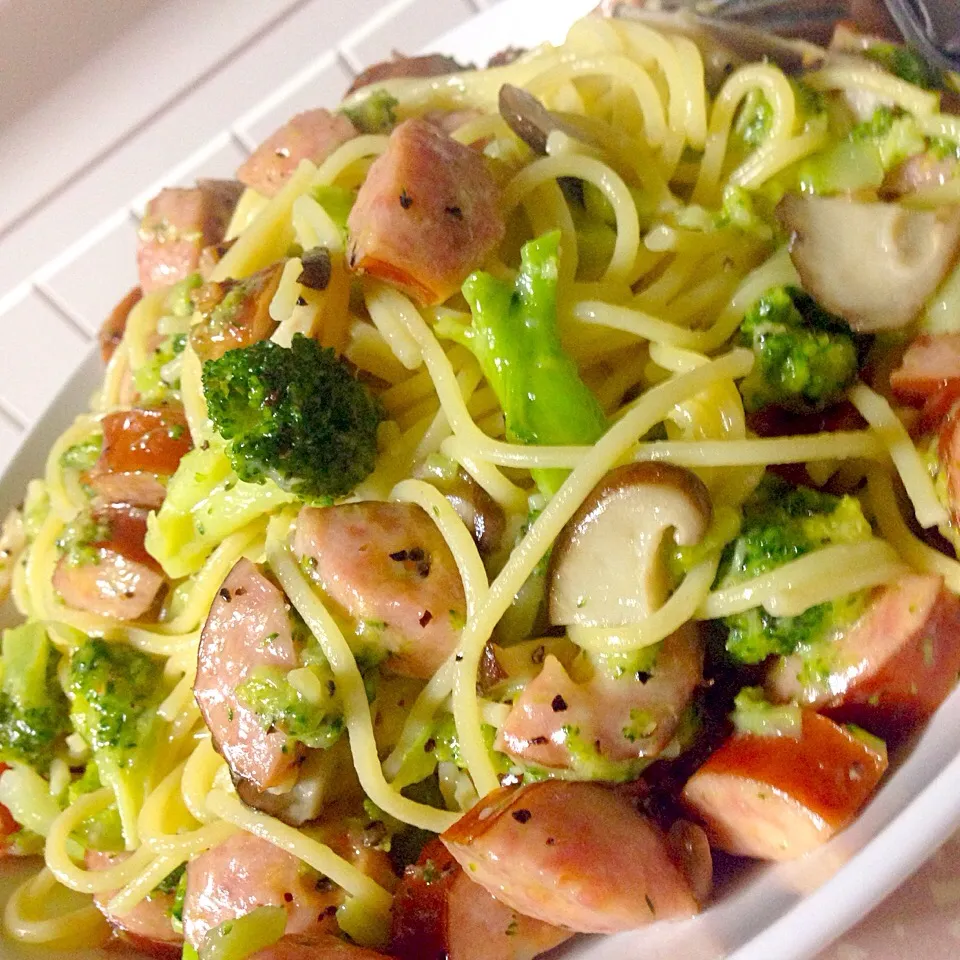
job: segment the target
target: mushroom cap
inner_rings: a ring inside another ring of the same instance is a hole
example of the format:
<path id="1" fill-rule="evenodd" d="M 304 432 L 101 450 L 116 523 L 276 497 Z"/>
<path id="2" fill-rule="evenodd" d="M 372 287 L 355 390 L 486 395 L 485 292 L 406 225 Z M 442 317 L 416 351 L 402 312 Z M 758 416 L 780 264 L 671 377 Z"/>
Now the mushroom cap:
<path id="1" fill-rule="evenodd" d="M 703 539 L 713 514 L 709 494 L 701 480 L 690 471 L 664 463 L 645 462 L 625 465 L 611 471 L 598 484 L 560 534 L 554 546 L 548 573 L 549 607 L 550 619 L 553 624 L 612 627 L 640 621 L 661 606 L 668 594 L 668 579 L 662 562 L 661 544 L 670 529 L 679 545 L 691 545 Z"/>
<path id="2" fill-rule="evenodd" d="M 913 321 L 955 263 L 960 252 L 960 208 L 953 207 L 934 212 L 909 209 L 893 203 L 855 203 L 843 198 L 788 195 L 779 203 L 776 213 L 780 223 L 791 235 L 790 254 L 805 290 L 828 310 L 844 318 L 856 332 L 868 333 L 904 327 Z"/>

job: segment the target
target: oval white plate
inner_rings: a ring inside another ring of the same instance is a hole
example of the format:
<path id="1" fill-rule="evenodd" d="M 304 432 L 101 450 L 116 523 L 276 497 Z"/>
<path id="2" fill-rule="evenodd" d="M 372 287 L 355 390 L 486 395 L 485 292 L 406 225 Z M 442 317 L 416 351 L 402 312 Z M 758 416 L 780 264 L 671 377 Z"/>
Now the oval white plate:
<path id="1" fill-rule="evenodd" d="M 777 866 L 749 864 L 721 878 L 713 905 L 695 920 L 676 924 L 662 924 L 616 937 L 580 939 L 556 952 L 557 957 L 579 960 L 796 960 L 811 956 L 851 926 L 912 873 L 960 824 L 960 693 L 954 693 L 915 743 L 895 758 L 894 770 L 856 823 L 827 846 L 801 861 Z M 478 63 L 502 47 L 532 45 L 545 40 L 561 40 L 570 22 L 593 6 L 592 0 L 505 0 L 433 44 L 434 48 Z M 0 481 L 0 515 L 21 499 L 25 481 L 41 472 L 47 450 L 58 434 L 85 405 L 101 374 L 99 358 L 91 355 L 66 385 L 48 411 L 31 432 Z M 5 899 L 20 871 L 16 864 L 0 864 L 0 898 Z M 3 941 L 1 956 L 32 956 Z M 63 960 L 79 960 L 81 953 L 61 954 Z"/>

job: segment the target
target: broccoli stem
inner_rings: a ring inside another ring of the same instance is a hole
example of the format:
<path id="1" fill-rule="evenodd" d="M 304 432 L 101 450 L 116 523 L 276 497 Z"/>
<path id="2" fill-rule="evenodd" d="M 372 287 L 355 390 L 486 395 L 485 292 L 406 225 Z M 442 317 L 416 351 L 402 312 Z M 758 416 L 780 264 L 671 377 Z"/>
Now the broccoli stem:
<path id="1" fill-rule="evenodd" d="M 608 423 L 597 399 L 581 379 L 575 364 L 562 347 L 557 318 L 559 232 L 551 232 L 526 244 L 521 251 L 521 269 L 512 287 L 483 272 L 476 272 L 464 283 L 463 292 L 472 312 L 473 323 L 466 331 L 451 324 L 438 324 L 438 333 L 460 342 L 476 356 L 504 411 L 508 438 L 514 442 L 535 445 L 592 445 L 604 432 Z M 565 479 L 567 470 L 533 470 L 534 480 L 547 498 L 555 494 Z"/>

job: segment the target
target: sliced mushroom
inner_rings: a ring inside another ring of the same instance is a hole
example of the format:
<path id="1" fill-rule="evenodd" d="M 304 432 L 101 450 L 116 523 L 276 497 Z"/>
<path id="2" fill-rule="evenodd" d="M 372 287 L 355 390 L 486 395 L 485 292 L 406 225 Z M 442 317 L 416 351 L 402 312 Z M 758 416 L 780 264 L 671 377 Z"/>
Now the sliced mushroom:
<path id="1" fill-rule="evenodd" d="M 738 23 L 694 14 L 686 10 L 665 12 L 626 2 L 606 2 L 603 11 L 615 18 L 638 21 L 666 34 L 679 34 L 693 41 L 703 54 L 707 86 L 712 90 L 718 89 L 734 69 L 745 63 L 768 60 L 774 63 L 788 74 L 796 74 L 820 65 L 827 53 L 816 45 L 799 40 L 791 40 Z"/>
<path id="2" fill-rule="evenodd" d="M 867 333 L 902 327 L 912 322 L 954 264 L 960 252 L 960 207 L 933 212 L 915 210 L 888 203 L 854 203 L 841 198 L 789 195 L 777 207 L 778 222 L 791 234 L 790 254 L 806 291 L 828 310 L 846 319 L 855 331 Z"/>
<path id="3" fill-rule="evenodd" d="M 499 91 L 499 112 L 511 130 L 537 154 L 546 156 L 548 136 L 555 131 L 562 132 L 573 138 L 592 145 L 596 141 L 584 128 L 573 120 L 548 110 L 541 101 L 525 90 L 510 84 L 504 84 Z"/>
<path id="4" fill-rule="evenodd" d="M 706 486 L 691 472 L 671 465 L 656 463 L 636 463 L 612 470 L 593 491 L 559 536 L 554 547 L 548 577 L 550 619 L 553 624 L 608 627 L 638 622 L 657 609 L 667 597 L 668 583 L 661 559 L 661 544 L 671 529 L 678 545 L 691 545 L 701 541 L 711 521 L 712 509 Z"/>

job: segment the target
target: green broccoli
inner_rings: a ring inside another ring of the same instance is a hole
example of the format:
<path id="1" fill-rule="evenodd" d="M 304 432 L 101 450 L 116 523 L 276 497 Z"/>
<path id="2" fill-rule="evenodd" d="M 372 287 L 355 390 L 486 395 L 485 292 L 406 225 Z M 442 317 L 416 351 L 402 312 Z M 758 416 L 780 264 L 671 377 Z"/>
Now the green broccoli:
<path id="1" fill-rule="evenodd" d="M 369 134 L 389 133 L 396 124 L 395 108 L 399 105 L 399 101 L 382 88 L 373 91 L 355 107 L 342 108 L 342 112 L 362 133 Z"/>
<path id="2" fill-rule="evenodd" d="M 246 483 L 239 480 L 221 446 L 211 442 L 204 448 L 195 448 L 185 455 L 168 484 L 166 497 L 159 511 L 148 516 L 145 548 L 160 564 L 170 578 L 177 579 L 197 572 L 212 550 L 228 536 L 259 517 L 293 500 L 293 494 L 283 491 L 274 482 Z"/>
<path id="3" fill-rule="evenodd" d="M 123 830 L 116 804 L 112 804 L 103 808 L 96 814 L 83 821 L 74 832 L 73 836 L 84 848 L 107 852 L 119 852 L 124 850 Z M 68 805 L 76 801 L 79 797 L 103 788 L 95 761 L 91 761 L 86 766 L 82 775 L 71 783 L 66 791 L 65 800 Z"/>
<path id="4" fill-rule="evenodd" d="M 757 577 L 815 550 L 832 544 L 856 542 L 870 537 L 872 532 L 857 499 L 851 496 L 838 497 L 801 487 L 794 488 L 773 477 L 768 477 L 744 506 L 741 533 L 726 547 L 718 576 L 718 586 L 722 588 Z M 773 655 L 787 655 L 831 637 L 858 616 L 864 607 L 865 593 L 859 593 L 814 606 L 795 617 L 775 617 L 759 606 L 724 619 L 729 630 L 725 647 L 733 658 L 743 663 L 756 664 Z"/>
<path id="5" fill-rule="evenodd" d="M 67 689 L 71 701 L 70 716 L 76 731 L 90 747 L 100 781 L 114 792 L 127 845 L 136 835 L 136 816 L 143 799 L 145 775 L 157 744 L 161 720 L 156 710 L 162 696 L 162 667 L 160 663 L 132 647 L 95 638 L 88 641 L 74 652 L 69 667 Z"/>
<path id="6" fill-rule="evenodd" d="M 82 471 L 91 469 L 100 457 L 103 439 L 101 431 L 97 430 L 81 441 L 69 447 L 60 457 L 60 465 L 65 469 L 71 469 Z"/>
<path id="7" fill-rule="evenodd" d="M 839 398 L 856 377 L 858 370 L 858 351 L 852 333 L 844 321 L 826 312 L 811 298 L 796 288 L 783 287 L 770 290 L 748 312 L 741 325 L 739 336 L 741 343 L 752 348 L 756 357 L 755 369 L 739 384 L 747 411 L 755 411 L 767 406 L 776 406 L 799 413 L 821 410 Z"/>
<path id="8" fill-rule="evenodd" d="M 943 71 L 929 63 L 921 54 L 909 47 L 891 43 L 875 42 L 863 51 L 864 55 L 879 64 L 886 70 L 901 79 L 924 89 L 931 90 L 945 89 L 946 79 Z"/>
<path id="9" fill-rule="evenodd" d="M 880 188 L 889 171 L 908 158 L 924 151 L 928 144 L 914 117 L 882 105 L 871 118 L 856 125 L 846 137 L 827 149 L 805 160 L 798 169 L 798 187 L 802 192 L 825 195 Z"/>
<path id="10" fill-rule="evenodd" d="M 325 349 L 307 337 L 295 335 L 289 349 L 267 340 L 228 353 L 203 365 L 203 383 L 209 414 L 216 429 L 227 442 L 227 454 L 240 480 L 255 483 L 271 480 L 283 489 L 305 499 L 328 502 L 349 493 L 374 470 L 377 451 L 377 429 L 382 416 L 381 407 L 365 386 L 356 379 L 332 349 Z"/>
<path id="11" fill-rule="evenodd" d="M 179 364 L 171 365 L 173 361 L 183 353 L 187 342 L 187 335 L 182 332 L 164 337 L 154 349 L 144 364 L 135 371 L 133 379 L 140 402 L 146 405 L 163 403 L 180 390 L 180 377 Z"/>
<path id="12" fill-rule="evenodd" d="M 325 749 L 336 743 L 345 728 L 342 710 L 336 696 L 336 687 L 329 667 L 325 662 L 321 665 L 298 669 L 289 673 L 275 667 L 261 667 L 254 670 L 249 678 L 236 689 L 238 699 L 256 713 L 265 730 L 275 729 L 310 748 Z"/>
<path id="13" fill-rule="evenodd" d="M 762 91 L 757 88 L 753 88 L 748 93 L 741 104 L 734 122 L 734 134 L 743 144 L 749 147 L 757 147 L 764 141 L 769 134 L 773 119 L 773 110 L 771 104 Z"/>
<path id="14" fill-rule="evenodd" d="M 2 638 L 2 660 L 0 664 L 0 760 L 27 764 L 42 775 L 47 773 L 58 747 L 69 730 L 67 701 L 57 679 L 57 658 L 42 623 L 31 622 L 4 631 Z"/>
<path id="15" fill-rule="evenodd" d="M 437 324 L 437 334 L 458 341 L 473 352 L 505 412 L 507 435 L 511 441 L 539 445 L 591 445 L 603 434 L 608 424 L 598 401 L 581 379 L 574 363 L 562 347 L 557 322 L 557 295 L 559 232 L 552 232 L 526 244 L 521 251 L 521 269 L 513 288 L 482 271 L 472 274 L 462 288 L 473 315 L 473 325 L 465 329 L 452 321 Z M 563 470 L 534 470 L 534 479 L 546 496 L 553 496 L 567 475 Z"/>

